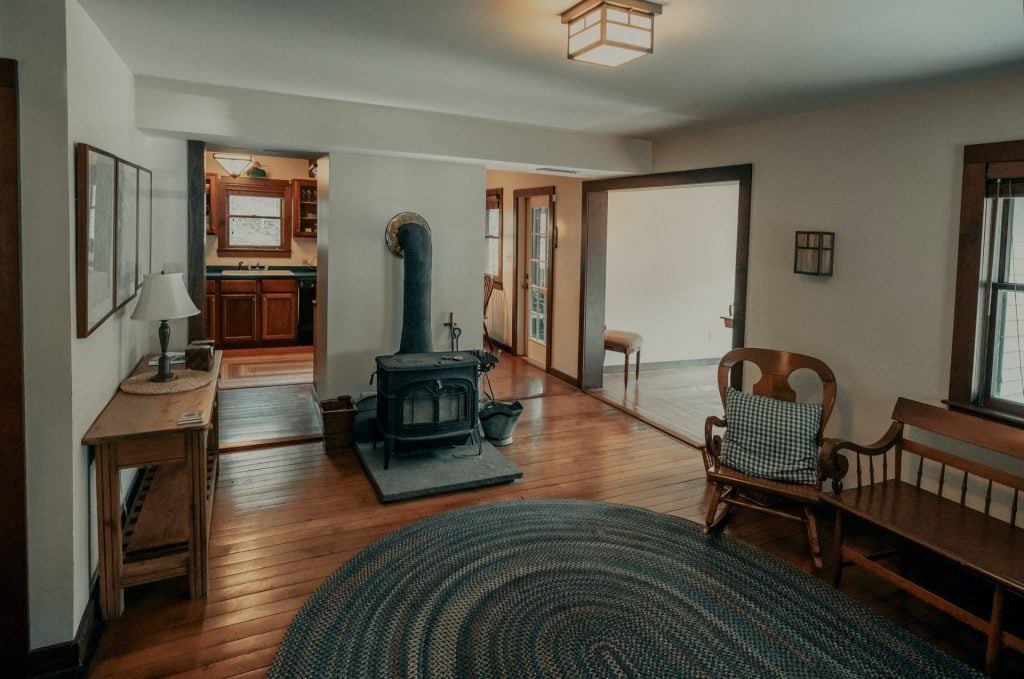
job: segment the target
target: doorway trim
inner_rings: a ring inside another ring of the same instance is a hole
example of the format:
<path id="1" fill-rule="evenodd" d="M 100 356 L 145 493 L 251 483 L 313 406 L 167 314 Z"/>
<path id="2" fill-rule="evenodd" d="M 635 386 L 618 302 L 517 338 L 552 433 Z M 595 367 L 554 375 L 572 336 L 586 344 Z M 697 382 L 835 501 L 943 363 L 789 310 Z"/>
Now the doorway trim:
<path id="1" fill-rule="evenodd" d="M 14 676 L 21 676 L 27 669 L 30 642 L 29 629 L 26 444 L 24 383 L 24 330 L 22 298 L 21 225 L 20 192 L 18 64 L 15 60 L 0 58 L 0 196 L 0 242 L 8 259 L 0 273 L 0 283 L 8 299 L 0 310 L 0 362 L 5 376 L 0 419 L 0 443 L 4 472 L 0 487 L 0 526 L 5 537 L 6 554 L 0 567 L 0 595 L 3 599 L 7 632 L 0 644 L 0 668 Z"/>
<path id="2" fill-rule="evenodd" d="M 513 355 L 520 356 L 527 354 L 525 346 L 519 347 L 519 301 L 523 263 L 520 255 L 522 251 L 525 225 L 521 223 L 521 200 L 534 196 L 542 196 L 547 195 L 551 197 L 551 214 L 550 218 L 551 230 L 548 240 L 548 275 L 547 326 L 545 372 L 552 373 L 554 301 L 555 283 L 555 250 L 557 246 L 557 190 L 555 185 L 522 189 L 515 189 L 513 193 L 514 227 L 515 231 L 513 267 L 512 296 L 512 341 Z"/>
<path id="3" fill-rule="evenodd" d="M 744 347 L 749 245 L 752 177 L 752 163 L 727 166 L 585 181 L 582 186 L 583 195 L 582 236 L 578 362 L 579 386 L 584 390 L 600 387 L 603 383 L 605 304 L 607 265 L 607 216 L 609 191 L 650 188 L 661 188 L 738 181 L 739 187 L 735 265 L 733 347 Z M 733 383 L 741 379 L 738 371 L 734 371 Z"/>

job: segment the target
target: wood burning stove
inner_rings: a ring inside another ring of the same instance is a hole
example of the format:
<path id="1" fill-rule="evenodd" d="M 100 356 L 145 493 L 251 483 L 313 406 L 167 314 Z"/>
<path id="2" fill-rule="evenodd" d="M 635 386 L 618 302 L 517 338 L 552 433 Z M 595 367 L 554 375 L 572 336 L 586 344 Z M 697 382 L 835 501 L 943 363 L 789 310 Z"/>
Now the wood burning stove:
<path id="1" fill-rule="evenodd" d="M 388 468 L 391 456 L 396 450 L 464 444 L 472 436 L 480 447 L 481 443 L 478 431 L 478 382 L 480 362 L 476 354 L 469 352 L 449 352 L 445 353 L 409 353 L 377 357 L 377 426 L 385 444 L 384 468 Z"/>

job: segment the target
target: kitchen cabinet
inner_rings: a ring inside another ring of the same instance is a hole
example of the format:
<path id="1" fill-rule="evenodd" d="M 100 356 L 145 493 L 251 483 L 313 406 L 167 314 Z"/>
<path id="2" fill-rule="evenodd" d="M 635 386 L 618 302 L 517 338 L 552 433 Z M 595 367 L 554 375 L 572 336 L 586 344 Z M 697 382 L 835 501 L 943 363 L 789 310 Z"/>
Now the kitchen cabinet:
<path id="1" fill-rule="evenodd" d="M 205 173 L 205 224 L 206 234 L 211 235 L 216 235 L 218 226 L 217 193 L 217 189 L 218 175 L 214 173 Z"/>
<path id="2" fill-rule="evenodd" d="M 220 333 L 219 344 L 225 346 L 255 343 L 259 338 L 258 313 L 258 280 L 223 280 L 219 282 L 219 293 L 217 302 L 220 312 Z"/>
<path id="3" fill-rule="evenodd" d="M 318 222 L 317 181 L 313 179 L 294 179 L 292 189 L 292 212 L 293 236 L 299 238 L 316 238 Z"/>
<path id="4" fill-rule="evenodd" d="M 294 344 L 297 340 L 298 312 L 298 285 L 296 280 L 258 279 L 239 278 L 230 280 L 208 281 L 206 308 L 207 318 L 216 318 L 215 323 L 208 325 L 208 332 L 219 347 L 274 345 Z M 209 291 L 211 282 L 214 286 L 214 292 Z"/>
<path id="5" fill-rule="evenodd" d="M 298 312 L 298 303 L 297 282 L 293 280 L 261 280 L 260 284 L 261 290 L 261 341 L 270 342 L 295 342 L 297 338 Z"/>

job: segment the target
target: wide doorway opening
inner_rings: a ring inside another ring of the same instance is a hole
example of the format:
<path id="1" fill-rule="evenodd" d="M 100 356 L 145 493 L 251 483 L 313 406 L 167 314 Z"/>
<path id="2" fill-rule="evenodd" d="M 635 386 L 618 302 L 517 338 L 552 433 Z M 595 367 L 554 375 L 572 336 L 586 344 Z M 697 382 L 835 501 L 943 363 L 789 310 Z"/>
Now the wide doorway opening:
<path id="1" fill-rule="evenodd" d="M 723 413 L 717 383 L 717 362 L 732 348 L 742 346 L 746 303 L 746 258 L 749 229 L 750 165 L 584 183 L 586 248 L 585 254 L 581 367 L 585 388 L 594 395 L 691 444 L 702 445 L 705 417 Z"/>

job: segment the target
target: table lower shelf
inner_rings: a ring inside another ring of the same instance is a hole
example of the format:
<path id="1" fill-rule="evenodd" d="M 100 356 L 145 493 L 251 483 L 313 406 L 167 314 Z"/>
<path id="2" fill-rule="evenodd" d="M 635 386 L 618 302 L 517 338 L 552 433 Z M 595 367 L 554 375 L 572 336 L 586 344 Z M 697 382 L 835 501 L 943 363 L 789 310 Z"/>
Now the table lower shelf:
<path id="1" fill-rule="evenodd" d="M 131 586 L 188 574 L 189 538 L 191 531 L 189 505 L 191 496 L 188 470 L 183 462 L 144 467 L 138 491 L 127 513 L 122 537 L 123 559 L 121 578 L 122 586 Z M 217 451 L 210 451 L 207 460 L 206 489 L 207 519 L 211 516 L 213 498 L 219 464 Z"/>

